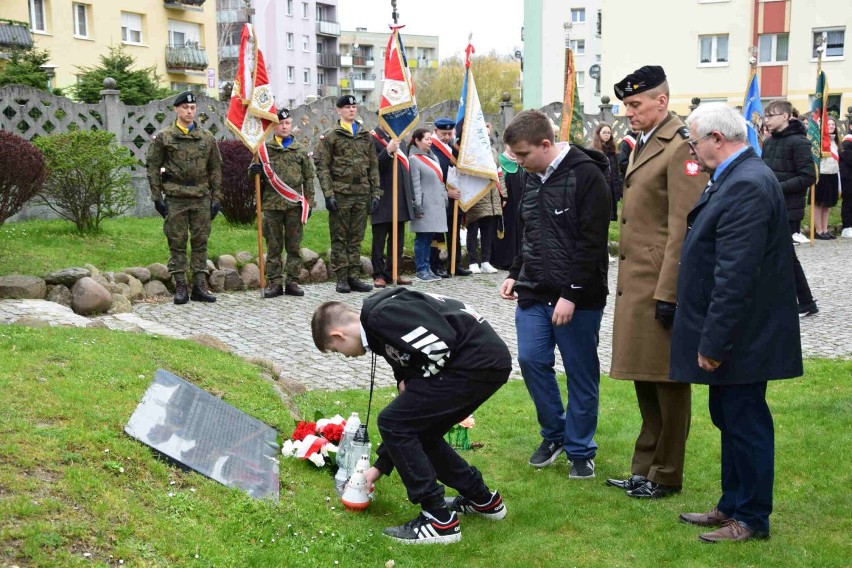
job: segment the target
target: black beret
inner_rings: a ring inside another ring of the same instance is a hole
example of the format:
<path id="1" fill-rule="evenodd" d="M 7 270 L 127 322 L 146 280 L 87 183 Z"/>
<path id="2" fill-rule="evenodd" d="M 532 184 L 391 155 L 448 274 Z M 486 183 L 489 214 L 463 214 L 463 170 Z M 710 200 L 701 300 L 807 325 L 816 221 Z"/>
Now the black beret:
<path id="1" fill-rule="evenodd" d="M 281 121 L 285 120 L 290 117 L 290 113 L 288 109 L 284 108 L 278 110 L 277 115 L 278 119 Z"/>
<path id="2" fill-rule="evenodd" d="M 456 123 L 454 120 L 447 118 L 438 118 L 434 123 L 435 128 L 438 130 L 445 130 L 447 131 L 455 129 Z"/>
<path id="3" fill-rule="evenodd" d="M 191 91 L 186 91 L 179 94 L 175 100 L 173 106 L 179 106 L 186 103 L 197 103 L 197 95 Z"/>
<path id="4" fill-rule="evenodd" d="M 656 87 L 663 83 L 666 79 L 666 75 L 662 66 L 643 66 L 627 76 L 621 81 L 614 85 L 614 89 L 617 99 L 622 100 L 626 97 L 638 94 L 647 91 Z"/>
<path id="5" fill-rule="evenodd" d="M 341 108 L 345 106 L 352 105 L 357 105 L 357 99 L 352 95 L 343 95 L 337 100 L 336 105 L 337 108 Z"/>

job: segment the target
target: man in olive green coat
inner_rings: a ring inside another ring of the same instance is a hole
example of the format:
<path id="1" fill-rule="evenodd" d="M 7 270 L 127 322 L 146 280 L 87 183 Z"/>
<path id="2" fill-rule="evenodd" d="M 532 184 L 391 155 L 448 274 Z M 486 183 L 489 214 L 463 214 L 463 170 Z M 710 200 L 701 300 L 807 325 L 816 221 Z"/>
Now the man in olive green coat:
<path id="1" fill-rule="evenodd" d="M 263 233 L 267 243 L 266 270 L 267 286 L 264 292 L 264 298 L 271 298 L 283 295 L 304 296 L 304 291 L 297 282 L 302 263 L 300 253 L 303 232 L 301 203 L 295 203 L 286 199 L 275 190 L 263 173 L 263 164 L 253 163 L 250 168 L 251 175 L 261 174 L 262 186 Z M 314 206 L 314 167 L 305 147 L 291 135 L 293 122 L 288 109 L 282 109 L 278 111 L 279 123 L 275 126 L 273 138 L 266 142 L 270 165 L 280 180 L 292 189 L 306 197 L 309 205 L 308 215 Z M 286 261 L 286 282 L 281 257 L 285 247 L 287 252 Z"/>
<path id="2" fill-rule="evenodd" d="M 338 292 L 347 293 L 352 291 L 365 292 L 372 290 L 372 285 L 355 278 L 360 268 L 360 245 L 363 240 L 370 211 L 378 207 L 382 193 L 379 183 L 378 161 L 369 130 L 356 120 L 357 102 L 353 95 L 344 95 L 338 99 L 336 106 L 340 119 L 337 126 L 328 131 L 321 137 L 314 157 L 319 180 L 329 212 L 329 228 L 331 240 L 331 264 L 336 274 Z"/>
<path id="3" fill-rule="evenodd" d="M 215 302 L 216 298 L 208 292 L 206 280 L 207 266 L 207 244 L 211 228 L 211 221 L 220 210 L 222 176 L 221 171 L 221 155 L 212 133 L 200 127 L 194 120 L 196 113 L 196 95 L 188 90 L 178 95 L 174 102 L 177 120 L 154 136 L 147 155 L 147 175 L 155 208 L 165 219 L 164 230 L 170 249 L 168 268 L 175 282 L 174 304 L 184 304 L 189 301 Z M 186 278 L 187 264 L 186 243 L 189 235 L 191 246 L 191 258 L 189 266 L 193 274 L 192 293 L 188 295 Z"/>
<path id="4" fill-rule="evenodd" d="M 615 85 L 616 96 L 623 101 L 631 129 L 639 132 L 638 141 L 631 155 L 625 178 L 622 215 L 620 227 L 620 252 L 613 329 L 613 350 L 610 377 L 633 381 L 643 424 L 634 447 L 630 478 L 609 480 L 607 484 L 625 490 L 628 497 L 648 499 L 660 498 L 680 491 L 682 486 L 685 449 L 691 418 L 691 385 L 671 381 L 669 374 L 671 328 L 676 307 L 676 286 L 681 248 L 686 232 L 686 218 L 709 179 L 689 152 L 689 131 L 679 117 L 668 112 L 669 89 L 664 70 L 658 66 L 644 66 Z"/>

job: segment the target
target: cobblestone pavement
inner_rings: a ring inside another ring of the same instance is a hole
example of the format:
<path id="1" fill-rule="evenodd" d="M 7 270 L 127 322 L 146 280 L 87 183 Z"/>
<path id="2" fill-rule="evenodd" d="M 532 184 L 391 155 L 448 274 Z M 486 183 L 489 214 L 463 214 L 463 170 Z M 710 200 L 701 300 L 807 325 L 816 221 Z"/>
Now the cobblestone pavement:
<path id="1" fill-rule="evenodd" d="M 179 337 L 201 334 L 212 335 L 232 347 L 238 355 L 268 358 L 283 367 L 282 376 L 300 382 L 310 389 L 330 389 L 363 388 L 369 386 L 370 357 L 347 359 L 340 355 L 319 353 L 313 344 L 309 323 L 313 310 L 319 303 L 329 300 L 343 300 L 358 308 L 365 294 L 337 294 L 331 283 L 306 286 L 306 296 L 299 298 L 286 296 L 262 301 L 258 291 L 219 294 L 216 304 L 191 303 L 177 307 L 172 302 L 134 304 L 134 313 L 94 318 L 95 323 L 114 329 L 133 330 Z M 852 294 L 852 240 L 839 240 L 799 246 L 796 249 L 820 309 L 819 314 L 801 320 L 803 351 L 807 357 L 852 357 Z M 516 336 L 514 324 L 514 303 L 500 299 L 497 289 L 507 273 L 502 271 L 497 274 L 455 278 L 433 283 L 414 285 L 416 289 L 452 296 L 469 302 L 488 319 L 516 355 Z M 11 323 L 26 314 L 55 324 L 89 326 L 93 321 L 74 314 L 68 309 L 49 302 L 34 300 L 2 300 L 0 304 L 0 323 Z M 602 371 L 607 372 L 610 361 L 613 299 L 611 295 L 601 326 L 599 353 Z M 377 373 L 377 384 L 383 386 L 395 384 L 389 368 L 380 361 Z M 614 290 L 617 266 L 610 264 L 610 291 Z"/>

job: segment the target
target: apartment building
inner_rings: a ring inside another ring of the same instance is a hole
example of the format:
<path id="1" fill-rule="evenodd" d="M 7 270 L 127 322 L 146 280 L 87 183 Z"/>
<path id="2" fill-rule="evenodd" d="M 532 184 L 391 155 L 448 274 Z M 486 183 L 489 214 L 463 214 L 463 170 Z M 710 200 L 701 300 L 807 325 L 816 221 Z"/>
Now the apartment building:
<path id="1" fill-rule="evenodd" d="M 671 90 L 671 109 L 686 114 L 693 98 L 741 105 L 753 63 L 757 70 L 763 100 L 786 97 L 800 110 L 808 110 L 813 94 L 817 69 L 817 42 L 825 41 L 822 68 L 827 75 L 830 95 L 827 104 L 844 115 L 852 102 L 852 67 L 849 63 L 849 31 L 852 26 L 852 11 L 830 0 L 658 0 L 651 5 L 641 5 L 629 0 L 600 0 L 600 96 L 609 96 L 616 105 L 615 112 L 623 112 L 612 90 L 613 84 L 638 67 L 649 64 L 662 65 L 668 74 Z M 561 99 L 561 73 L 555 73 L 559 34 L 564 38 L 566 18 L 558 0 L 525 0 L 525 107 L 532 107 Z M 577 10 L 585 6 L 580 0 L 569 0 L 565 9 Z M 547 46 L 537 47 L 540 36 L 553 38 Z M 591 9 L 596 9 L 591 1 L 585 3 L 587 24 Z M 542 92 L 541 99 L 535 99 L 536 89 Z M 573 40 L 576 23 L 568 34 Z M 542 52 L 536 60 L 535 49 Z"/>
<path id="2" fill-rule="evenodd" d="M 0 19 L 28 22 L 35 46 L 50 53 L 48 69 L 53 87 L 67 87 L 76 83 L 80 66 L 93 66 L 98 64 L 100 56 L 108 54 L 109 46 L 122 45 L 136 60 L 139 68 L 154 67 L 166 86 L 179 90 L 191 88 L 217 96 L 217 70 L 215 3 L 197 0 L 3 0 L 0 4 Z"/>
<path id="3" fill-rule="evenodd" d="M 369 32 L 360 27 L 353 31 L 342 31 L 340 39 L 340 84 L 341 94 L 352 94 L 369 108 L 378 109 L 383 83 L 385 54 L 390 33 Z M 409 68 L 414 69 L 430 68 L 437 69 L 439 64 L 438 57 L 439 40 L 437 36 L 402 34 Z"/>

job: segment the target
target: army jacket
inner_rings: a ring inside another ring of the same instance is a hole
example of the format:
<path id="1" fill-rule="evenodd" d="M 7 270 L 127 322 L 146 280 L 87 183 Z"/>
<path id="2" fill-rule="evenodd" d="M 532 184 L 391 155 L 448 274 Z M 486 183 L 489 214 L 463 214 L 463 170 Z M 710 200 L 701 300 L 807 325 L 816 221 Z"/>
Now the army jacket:
<path id="1" fill-rule="evenodd" d="M 327 131 L 320 139 L 314 157 L 318 177 L 323 194 L 327 198 L 335 194 L 368 195 L 378 198 L 383 194 L 379 183 L 378 161 L 371 136 L 367 128 L 358 122 L 358 131 L 354 136 L 341 126 L 338 121 L 338 126 Z"/>
<path id="2" fill-rule="evenodd" d="M 274 137 L 266 142 L 271 167 L 280 179 L 294 190 L 301 193 L 308 199 L 309 204 L 312 210 L 315 204 L 314 197 L 315 172 L 313 163 L 308 155 L 306 147 L 294 139 L 287 148 L 283 148 Z M 265 176 L 261 176 L 262 182 L 262 209 L 267 210 L 286 210 L 298 207 L 301 205 L 286 200 L 271 186 Z"/>
<path id="3" fill-rule="evenodd" d="M 163 129 L 154 138 L 147 153 L 147 173 L 153 201 L 159 200 L 164 195 L 172 197 L 202 197 L 211 195 L 215 201 L 221 201 L 222 174 L 221 170 L 222 158 L 212 133 L 196 124 L 186 135 L 174 124 Z M 161 168 L 165 168 L 165 172 L 161 175 Z"/>

